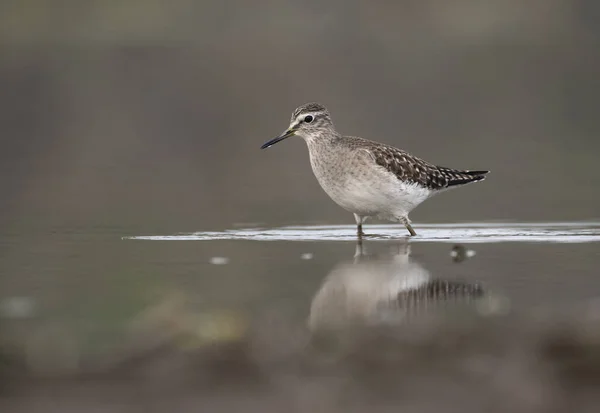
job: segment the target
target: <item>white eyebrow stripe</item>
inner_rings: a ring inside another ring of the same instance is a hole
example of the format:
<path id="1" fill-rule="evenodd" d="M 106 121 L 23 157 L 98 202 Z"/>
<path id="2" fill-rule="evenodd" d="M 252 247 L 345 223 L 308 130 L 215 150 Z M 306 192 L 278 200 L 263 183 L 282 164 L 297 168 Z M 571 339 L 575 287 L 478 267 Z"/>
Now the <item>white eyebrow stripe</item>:
<path id="1" fill-rule="evenodd" d="M 317 117 L 316 116 L 318 112 L 308 112 L 300 114 L 299 114 L 296 118 L 297 123 L 301 123 L 305 117 L 309 115 L 313 117 L 313 119 Z"/>

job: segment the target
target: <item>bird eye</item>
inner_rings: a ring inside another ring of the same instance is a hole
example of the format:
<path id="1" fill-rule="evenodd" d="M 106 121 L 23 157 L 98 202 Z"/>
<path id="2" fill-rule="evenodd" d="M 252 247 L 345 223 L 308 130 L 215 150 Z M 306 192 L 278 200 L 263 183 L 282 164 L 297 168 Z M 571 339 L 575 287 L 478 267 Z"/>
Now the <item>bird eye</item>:
<path id="1" fill-rule="evenodd" d="M 313 121 L 314 117 L 311 115 L 307 115 L 306 117 L 305 115 L 304 121 L 307 123 L 311 123 Z"/>

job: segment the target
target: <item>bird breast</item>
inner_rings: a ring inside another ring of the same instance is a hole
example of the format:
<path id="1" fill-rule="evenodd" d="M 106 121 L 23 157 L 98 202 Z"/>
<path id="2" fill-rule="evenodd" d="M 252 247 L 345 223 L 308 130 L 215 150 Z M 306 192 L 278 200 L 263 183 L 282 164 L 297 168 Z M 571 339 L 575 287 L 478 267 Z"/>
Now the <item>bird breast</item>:
<path id="1" fill-rule="evenodd" d="M 414 184 L 402 182 L 394 175 L 375 163 L 367 150 L 351 148 L 326 148 L 317 146 L 309 147 L 311 164 L 314 174 L 324 191 L 341 207 L 353 213 L 364 216 L 378 216 L 385 219 L 395 220 L 406 214 L 429 196 L 429 191 Z"/>

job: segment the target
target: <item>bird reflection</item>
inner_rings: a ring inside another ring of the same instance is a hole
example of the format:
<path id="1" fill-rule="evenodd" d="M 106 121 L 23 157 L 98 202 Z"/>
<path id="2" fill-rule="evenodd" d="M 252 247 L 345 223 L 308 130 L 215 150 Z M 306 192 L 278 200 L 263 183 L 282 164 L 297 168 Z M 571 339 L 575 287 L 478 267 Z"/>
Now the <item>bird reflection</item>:
<path id="1" fill-rule="evenodd" d="M 309 328 L 313 331 L 353 327 L 395 325 L 409 321 L 416 317 L 442 311 L 449 308 L 449 304 L 463 304 L 471 302 L 485 293 L 479 284 L 433 278 L 427 269 L 410 257 L 410 244 L 406 242 L 394 245 L 387 254 L 379 255 L 367 254 L 362 243 L 358 242 L 352 261 L 338 264 L 327 276 L 312 301 L 309 319 Z"/>

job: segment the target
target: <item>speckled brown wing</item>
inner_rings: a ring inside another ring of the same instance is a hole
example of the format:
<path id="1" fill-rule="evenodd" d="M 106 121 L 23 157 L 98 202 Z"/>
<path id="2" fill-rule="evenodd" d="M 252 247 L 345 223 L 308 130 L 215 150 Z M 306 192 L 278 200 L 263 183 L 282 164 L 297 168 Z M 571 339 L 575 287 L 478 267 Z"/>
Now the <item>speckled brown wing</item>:
<path id="1" fill-rule="evenodd" d="M 396 148 L 384 145 L 370 146 L 367 150 L 372 154 L 374 159 L 377 164 L 385 168 L 392 173 L 400 180 L 406 182 L 410 182 L 432 190 L 441 190 L 452 186 L 461 185 L 482 180 L 489 171 L 470 171 L 466 170 L 462 171 L 449 168 L 436 166 Z"/>

